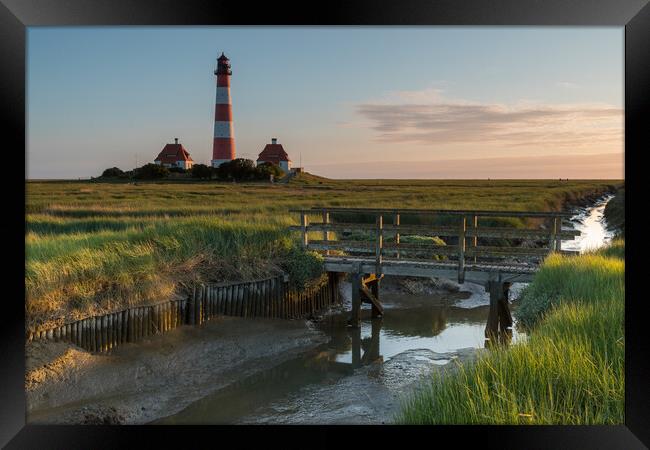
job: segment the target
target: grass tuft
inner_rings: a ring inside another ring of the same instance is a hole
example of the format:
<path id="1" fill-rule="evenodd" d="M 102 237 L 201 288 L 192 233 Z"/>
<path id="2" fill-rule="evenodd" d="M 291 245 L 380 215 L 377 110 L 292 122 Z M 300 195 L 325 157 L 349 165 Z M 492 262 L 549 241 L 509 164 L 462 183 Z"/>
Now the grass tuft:
<path id="1" fill-rule="evenodd" d="M 429 424 L 622 424 L 624 420 L 624 261 L 618 256 L 624 248 L 624 241 L 618 240 L 610 247 L 592 254 L 573 257 L 549 257 L 525 293 L 518 314 L 518 319 L 525 318 L 530 331 L 527 341 L 507 348 L 496 348 L 480 355 L 474 363 L 458 364 L 454 370 L 434 374 L 419 391 L 405 399 L 397 421 L 402 423 Z"/>

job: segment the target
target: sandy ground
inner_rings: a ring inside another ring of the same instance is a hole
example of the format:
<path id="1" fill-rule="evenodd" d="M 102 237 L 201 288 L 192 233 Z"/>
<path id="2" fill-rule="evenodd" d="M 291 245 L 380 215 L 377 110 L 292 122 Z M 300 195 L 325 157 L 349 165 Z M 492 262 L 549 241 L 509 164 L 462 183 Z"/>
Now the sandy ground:
<path id="1" fill-rule="evenodd" d="M 137 344 L 127 344 L 108 355 L 92 354 L 63 343 L 29 343 L 26 350 L 27 423 L 111 423 L 140 424 L 177 412 L 192 402 L 243 377 L 278 364 L 300 352 L 314 347 L 326 341 L 325 335 L 315 330 L 310 323 L 303 320 L 289 321 L 267 319 L 249 320 L 232 317 L 219 317 L 199 327 L 183 327 Z"/>

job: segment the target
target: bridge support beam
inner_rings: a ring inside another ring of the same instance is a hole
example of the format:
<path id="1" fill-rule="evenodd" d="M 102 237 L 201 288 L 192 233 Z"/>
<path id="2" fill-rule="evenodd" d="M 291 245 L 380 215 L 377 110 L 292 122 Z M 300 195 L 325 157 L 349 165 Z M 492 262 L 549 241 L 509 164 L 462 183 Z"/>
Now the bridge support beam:
<path id="1" fill-rule="evenodd" d="M 508 297 L 511 283 L 493 279 L 486 282 L 486 289 L 490 294 L 490 308 L 485 331 L 485 336 L 489 343 L 493 344 L 497 342 L 508 342 L 512 334 L 512 317 L 509 308 Z"/>
<path id="2" fill-rule="evenodd" d="M 372 310 L 372 318 L 374 318 L 383 316 L 383 307 L 381 304 L 379 294 L 379 286 L 382 275 L 373 274 L 362 279 L 362 284 L 361 288 L 362 300 L 371 304 Z"/>
<path id="3" fill-rule="evenodd" d="M 361 293 L 362 285 L 362 273 L 356 272 L 351 274 L 352 301 L 351 312 L 351 316 L 348 323 L 351 327 L 359 328 L 360 326 Z"/>

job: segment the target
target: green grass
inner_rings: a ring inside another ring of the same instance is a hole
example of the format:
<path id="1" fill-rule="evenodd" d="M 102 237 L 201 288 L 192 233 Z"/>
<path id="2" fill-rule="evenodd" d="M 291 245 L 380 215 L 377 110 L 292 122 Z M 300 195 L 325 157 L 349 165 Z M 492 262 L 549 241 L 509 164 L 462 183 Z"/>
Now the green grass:
<path id="1" fill-rule="evenodd" d="M 192 182 L 108 183 L 86 182 L 27 182 L 26 253 L 27 322 L 30 327 L 41 327 L 133 304 L 142 304 L 167 298 L 184 285 L 196 281 L 215 280 L 222 281 L 261 277 L 287 269 L 300 278 L 305 275 L 296 265 L 304 255 L 297 256 L 293 249 L 298 241 L 298 233 L 288 233 L 287 227 L 298 223 L 297 215 L 288 213 L 289 209 L 320 205 L 335 206 L 464 209 L 559 210 L 565 202 L 612 189 L 621 183 L 598 181 L 574 181 L 464 180 L 460 181 L 402 180 L 367 180 L 337 181 L 302 173 L 287 184 Z M 531 225 L 523 222 L 502 220 L 510 226 Z"/>
<path id="2" fill-rule="evenodd" d="M 604 215 L 609 228 L 615 231 L 617 235 L 624 237 L 625 233 L 625 188 L 623 187 L 616 192 L 616 196 L 609 201 L 605 208 Z"/>
<path id="3" fill-rule="evenodd" d="M 534 281 L 524 293 L 517 314 L 518 319 L 528 325 L 529 335 L 526 342 L 515 344 L 508 348 L 496 348 L 480 355 L 476 362 L 458 365 L 455 372 L 436 374 L 426 381 L 422 390 L 406 399 L 398 419 L 401 423 L 430 424 L 621 424 L 624 420 L 624 261 L 621 257 L 625 242 L 619 240 L 609 249 L 575 257 L 552 256 L 547 259 Z"/>

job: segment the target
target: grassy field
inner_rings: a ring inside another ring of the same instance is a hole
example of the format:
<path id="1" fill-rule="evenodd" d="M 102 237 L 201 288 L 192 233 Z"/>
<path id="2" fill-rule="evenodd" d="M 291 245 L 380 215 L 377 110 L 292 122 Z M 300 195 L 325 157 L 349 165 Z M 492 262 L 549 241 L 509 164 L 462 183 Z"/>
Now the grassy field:
<path id="1" fill-rule="evenodd" d="M 518 320 L 530 330 L 528 342 L 492 350 L 480 357 L 475 364 L 459 365 L 457 373 L 447 376 L 433 376 L 421 393 L 408 398 L 399 420 L 404 423 L 427 424 L 622 424 L 624 420 L 624 241 L 618 239 L 608 248 L 594 253 L 573 257 L 552 256 L 547 259 L 533 282 L 525 291 L 517 312 Z"/>
<path id="2" fill-rule="evenodd" d="M 601 193 L 619 184 L 611 181 L 499 181 L 355 180 L 335 181 L 304 174 L 295 178 L 288 184 L 239 184 L 208 182 L 110 183 L 92 182 L 28 182 L 26 210 L 26 255 L 27 323 L 30 328 L 40 328 L 134 304 L 142 304 L 170 297 L 192 281 L 207 280 L 224 281 L 266 276 L 288 266 L 300 271 L 306 261 L 296 248 L 298 236 L 287 232 L 287 226 L 297 223 L 297 216 L 286 212 L 291 208 L 321 205 L 336 206 L 464 209 L 559 210 L 564 204 L 594 193 Z"/>

